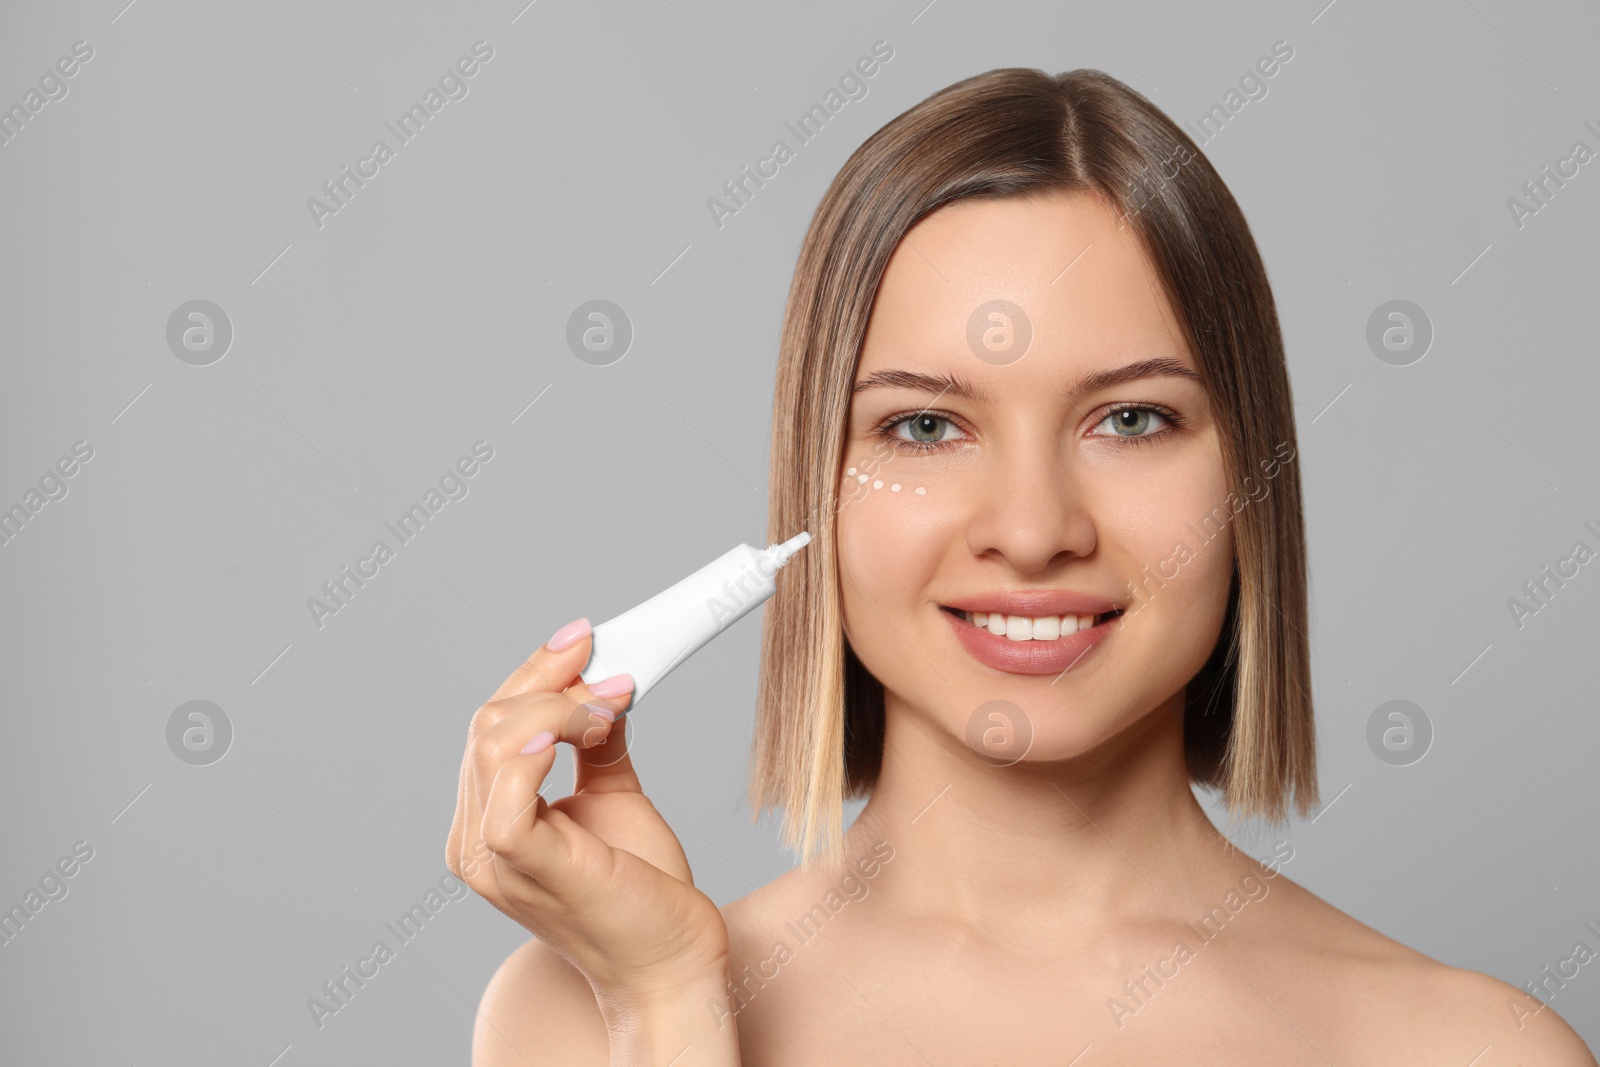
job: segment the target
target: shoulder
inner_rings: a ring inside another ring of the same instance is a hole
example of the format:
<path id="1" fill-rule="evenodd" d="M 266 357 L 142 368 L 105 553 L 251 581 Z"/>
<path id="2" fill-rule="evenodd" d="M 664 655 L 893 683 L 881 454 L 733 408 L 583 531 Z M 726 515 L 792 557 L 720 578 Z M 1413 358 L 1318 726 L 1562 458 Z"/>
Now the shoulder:
<path id="1" fill-rule="evenodd" d="M 1439 1048 L 1475 1045 L 1470 1054 L 1484 1053 L 1481 1066 L 1521 1064 L 1527 1067 L 1595 1067 L 1597 1061 L 1580 1036 L 1555 1010 L 1529 993 L 1491 975 L 1428 960 L 1431 966 L 1422 971 L 1415 987 L 1421 1015 Z"/>
<path id="2" fill-rule="evenodd" d="M 1286 915 L 1278 946 L 1290 945 L 1306 973 L 1303 1004 L 1320 1003 L 1326 1021 L 1336 1026 L 1348 1062 L 1380 1064 L 1399 1062 L 1458 1062 L 1479 1067 L 1597 1067 L 1596 1060 L 1578 1034 L 1555 1011 L 1525 991 L 1488 974 L 1442 963 L 1373 929 L 1284 877 L 1295 905 Z"/>
<path id="3" fill-rule="evenodd" d="M 806 912 L 838 882 L 838 873 L 820 865 L 815 868 L 794 867 L 765 884 L 719 909 L 729 930 L 731 954 L 735 960 L 757 957 L 771 950 L 773 937 L 779 936 L 786 920 Z"/>
<path id="4" fill-rule="evenodd" d="M 763 885 L 721 907 L 721 911 L 732 932 L 736 926 L 747 929 L 760 924 L 769 917 L 783 909 L 785 903 L 803 892 L 805 887 L 813 878 L 803 867 L 793 867 Z"/>
<path id="5" fill-rule="evenodd" d="M 606 1025 L 587 979 L 552 948 L 535 938 L 527 941 L 504 960 L 486 987 L 475 1020 L 472 1047 L 472 1067 L 518 1067 L 609 1063 L 609 1041 Z"/>
<path id="6" fill-rule="evenodd" d="M 794 924 L 810 930 L 833 914 L 823 907 L 821 919 L 817 918 L 818 903 L 830 889 L 822 875 L 795 868 L 721 908 L 729 939 L 729 973 L 735 983 L 748 972 L 769 978 L 780 963 L 789 976 L 783 984 L 788 991 L 783 998 L 760 997 L 761 1009 L 747 1016 L 741 1003 L 741 1025 L 760 1025 L 780 1003 L 805 1001 L 808 982 L 801 976 L 829 962 L 842 963 L 830 952 L 828 939 L 822 939 L 802 955 L 811 963 L 794 963 L 803 936 Z"/>
<path id="7" fill-rule="evenodd" d="M 730 956 L 733 962 L 732 971 L 737 973 L 740 962 L 758 956 L 766 944 L 774 925 L 774 917 L 782 912 L 782 902 L 792 895 L 797 872 L 793 870 L 720 908 L 729 934 Z"/>

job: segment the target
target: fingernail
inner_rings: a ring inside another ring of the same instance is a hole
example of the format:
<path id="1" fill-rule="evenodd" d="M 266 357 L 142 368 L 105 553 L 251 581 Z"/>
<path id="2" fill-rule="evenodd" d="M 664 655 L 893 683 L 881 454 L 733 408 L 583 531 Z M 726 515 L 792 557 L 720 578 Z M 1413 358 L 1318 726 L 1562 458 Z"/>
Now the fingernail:
<path id="1" fill-rule="evenodd" d="M 598 704 L 585 702 L 583 705 L 591 714 L 600 716 L 608 722 L 613 722 L 616 718 L 616 713 L 610 709 Z"/>
<path id="2" fill-rule="evenodd" d="M 549 650 L 559 652 L 569 647 L 592 632 L 588 618 L 581 618 L 561 627 L 549 640 L 546 645 Z"/>
<path id="3" fill-rule="evenodd" d="M 620 696 L 629 692 L 634 688 L 634 682 L 630 674 L 621 673 L 604 679 L 589 686 L 589 690 L 593 695 L 604 698 L 611 698 Z"/>
<path id="4" fill-rule="evenodd" d="M 540 752 L 549 747 L 554 741 L 554 734 L 547 730 L 537 734 L 522 747 L 521 754 L 532 754 Z"/>

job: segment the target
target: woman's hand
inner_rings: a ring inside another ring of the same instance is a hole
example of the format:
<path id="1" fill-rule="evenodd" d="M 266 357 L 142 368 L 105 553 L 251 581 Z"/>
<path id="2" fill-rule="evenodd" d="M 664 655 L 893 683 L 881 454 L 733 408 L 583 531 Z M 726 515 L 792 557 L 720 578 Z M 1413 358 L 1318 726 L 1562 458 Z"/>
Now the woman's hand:
<path id="1" fill-rule="evenodd" d="M 679 989 L 723 984 L 729 947 L 728 930 L 716 905 L 696 887 L 680 842 L 642 791 L 626 747 L 625 712 L 633 680 L 624 674 L 595 684 L 602 698 L 577 677 L 589 658 L 592 642 L 586 619 L 564 628 L 511 675 L 473 716 L 462 766 L 457 810 L 447 843 L 447 865 L 454 874 L 562 956 L 588 978 L 608 1023 L 671 1001 Z M 538 792 L 554 762 L 557 740 L 573 746 L 577 762 L 574 794 L 549 803 Z"/>

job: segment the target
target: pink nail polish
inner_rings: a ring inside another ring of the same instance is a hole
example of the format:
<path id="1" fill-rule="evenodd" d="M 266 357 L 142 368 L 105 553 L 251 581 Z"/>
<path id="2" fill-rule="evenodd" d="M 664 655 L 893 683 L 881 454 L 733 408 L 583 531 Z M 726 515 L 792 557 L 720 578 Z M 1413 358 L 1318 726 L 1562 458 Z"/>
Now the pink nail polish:
<path id="1" fill-rule="evenodd" d="M 634 682 L 630 674 L 620 673 L 589 685 L 590 692 L 595 696 L 603 698 L 611 698 L 621 696 L 632 691 L 634 687 Z"/>
<path id="2" fill-rule="evenodd" d="M 522 747 L 521 754 L 532 754 L 537 753 L 551 746 L 555 740 L 552 731 L 545 730 L 537 734 Z"/>
<path id="3" fill-rule="evenodd" d="M 549 640 L 546 645 L 549 650 L 559 652 L 569 647 L 591 633 L 591 627 L 588 618 L 581 618 L 561 627 Z"/>

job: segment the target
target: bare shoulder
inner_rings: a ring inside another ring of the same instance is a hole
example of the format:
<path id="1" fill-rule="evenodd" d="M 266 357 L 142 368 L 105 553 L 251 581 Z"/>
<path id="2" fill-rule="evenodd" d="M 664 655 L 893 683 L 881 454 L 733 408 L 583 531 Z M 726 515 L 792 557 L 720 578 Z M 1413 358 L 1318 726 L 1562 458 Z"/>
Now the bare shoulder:
<path id="1" fill-rule="evenodd" d="M 603 1067 L 610 1062 L 607 1028 L 587 979 L 556 952 L 538 939 L 531 939 L 506 957 L 486 987 L 475 1021 L 471 1060 L 473 1067 L 536 1067 L 592 1064 Z"/>
<path id="2" fill-rule="evenodd" d="M 795 867 L 720 909 L 729 932 L 733 971 L 737 973 L 741 961 L 759 958 L 770 952 L 774 937 L 779 936 L 785 920 L 806 912 L 821 894 L 826 893 L 838 876 L 821 867 L 811 870 Z"/>
<path id="3" fill-rule="evenodd" d="M 732 970 L 736 974 L 743 961 L 759 957 L 766 946 L 774 926 L 774 916 L 783 913 L 783 902 L 793 895 L 802 876 L 798 870 L 792 870 L 720 908 L 721 913 L 728 929 Z"/>
<path id="4" fill-rule="evenodd" d="M 1597 1067 L 1594 1055 L 1576 1031 L 1550 1007 L 1527 992 L 1485 973 L 1439 964 L 1429 992 L 1430 1008 L 1442 1033 L 1477 1033 L 1491 1050 L 1480 1063 L 1484 1065 L 1523 1065 L 1527 1067 Z"/>
<path id="5" fill-rule="evenodd" d="M 1525 991 L 1491 975 L 1442 963 L 1371 928 L 1289 879 L 1279 878 L 1290 906 L 1277 913 L 1278 946 L 1291 945 L 1306 978 L 1294 981 L 1301 1004 L 1318 1004 L 1328 1033 L 1337 1033 L 1348 1062 L 1380 1064 L 1400 1062 L 1469 1062 L 1478 1067 L 1597 1067 L 1596 1060 L 1580 1036 L 1555 1011 Z"/>
<path id="6" fill-rule="evenodd" d="M 1429 959 L 1427 963 L 1392 969 L 1382 976 L 1373 975 L 1371 988 L 1381 992 L 1390 1019 L 1405 1019 L 1410 1030 L 1401 1047 L 1419 1056 L 1462 1055 L 1476 1067 L 1596 1067 L 1596 1060 L 1582 1038 L 1555 1010 L 1519 988 L 1486 973 L 1451 966 Z M 1374 1056 L 1372 1062 L 1389 1062 L 1386 1056 Z"/>
<path id="7" fill-rule="evenodd" d="M 788 962 L 798 957 L 800 929 L 811 931 L 832 920 L 833 911 L 817 903 L 829 898 L 836 907 L 845 899 L 842 895 L 827 896 L 832 886 L 826 869 L 806 870 L 797 866 L 720 909 L 729 932 L 729 980 L 746 991 L 735 998 L 742 1034 L 745 1029 L 768 1027 L 775 1022 L 773 1009 L 784 1003 L 789 1006 L 778 1014 L 803 1013 L 809 985 L 801 976 L 830 956 L 826 939 L 819 939 L 802 955 L 813 964 Z M 766 988 L 759 976 L 770 977 L 781 964 L 786 975 L 784 997 L 752 996 L 753 990 Z M 856 883 L 858 900 L 864 894 L 866 883 Z"/>
<path id="8" fill-rule="evenodd" d="M 873 880 L 894 857 L 894 849 L 883 840 L 871 843 L 869 837 L 861 841 L 849 842 L 839 854 L 812 867 L 796 866 L 742 897 L 721 908 L 737 957 L 741 941 L 747 949 L 769 948 L 771 935 L 782 926 L 784 919 L 808 912 L 831 893 L 836 899 L 860 900 L 870 892 Z"/>

